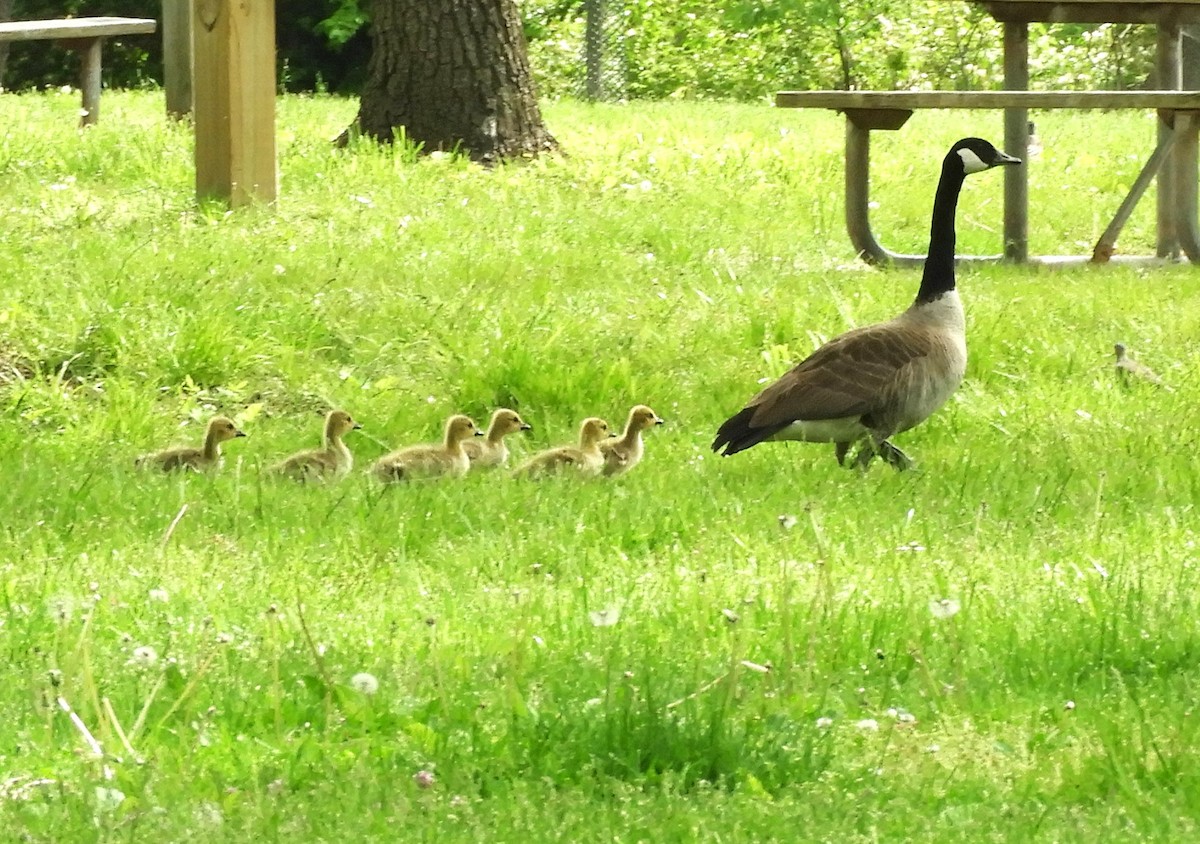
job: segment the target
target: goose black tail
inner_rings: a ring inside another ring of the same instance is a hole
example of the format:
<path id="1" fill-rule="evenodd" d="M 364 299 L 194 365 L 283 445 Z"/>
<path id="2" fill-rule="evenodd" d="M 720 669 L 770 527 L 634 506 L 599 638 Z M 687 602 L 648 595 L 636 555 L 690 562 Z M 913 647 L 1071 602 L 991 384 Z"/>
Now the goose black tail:
<path id="1" fill-rule="evenodd" d="M 714 452 L 719 452 L 724 448 L 723 456 L 728 456 L 749 448 L 769 438 L 785 426 L 751 427 L 751 420 L 757 408 L 752 406 L 745 408 L 724 422 L 719 428 L 711 447 Z"/>

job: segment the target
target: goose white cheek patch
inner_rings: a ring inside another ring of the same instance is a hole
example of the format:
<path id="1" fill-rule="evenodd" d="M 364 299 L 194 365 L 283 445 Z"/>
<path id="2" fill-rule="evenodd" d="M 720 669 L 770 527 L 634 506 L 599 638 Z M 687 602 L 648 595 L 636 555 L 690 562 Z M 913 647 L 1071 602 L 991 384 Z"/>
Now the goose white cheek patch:
<path id="1" fill-rule="evenodd" d="M 988 169 L 988 165 L 983 162 L 970 148 L 962 148 L 957 151 L 962 159 L 965 173 L 970 174 L 976 173 Z"/>

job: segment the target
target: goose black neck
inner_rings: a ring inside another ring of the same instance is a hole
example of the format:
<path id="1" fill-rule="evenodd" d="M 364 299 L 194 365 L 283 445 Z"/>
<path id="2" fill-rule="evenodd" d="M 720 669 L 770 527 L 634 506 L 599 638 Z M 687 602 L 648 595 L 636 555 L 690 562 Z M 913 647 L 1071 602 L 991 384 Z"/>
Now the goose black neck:
<path id="1" fill-rule="evenodd" d="M 958 198 L 965 176 L 957 162 L 948 158 L 944 162 L 935 197 L 932 216 L 930 241 L 921 283 L 917 297 L 917 303 L 934 301 L 945 293 L 955 289 L 955 268 L 954 263 L 956 247 L 955 217 Z"/>

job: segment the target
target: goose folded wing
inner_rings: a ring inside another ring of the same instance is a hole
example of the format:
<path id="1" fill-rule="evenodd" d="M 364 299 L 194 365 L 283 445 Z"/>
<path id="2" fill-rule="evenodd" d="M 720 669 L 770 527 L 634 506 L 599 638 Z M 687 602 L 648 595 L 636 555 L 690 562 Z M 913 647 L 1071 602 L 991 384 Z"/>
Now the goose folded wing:
<path id="1" fill-rule="evenodd" d="M 758 394 L 747 406 L 755 409 L 749 424 L 755 428 L 779 428 L 797 420 L 812 421 L 856 417 L 870 413 L 886 401 L 911 365 L 928 354 L 928 348 L 917 336 L 889 325 L 876 325 L 850 332 L 828 343 Z"/>

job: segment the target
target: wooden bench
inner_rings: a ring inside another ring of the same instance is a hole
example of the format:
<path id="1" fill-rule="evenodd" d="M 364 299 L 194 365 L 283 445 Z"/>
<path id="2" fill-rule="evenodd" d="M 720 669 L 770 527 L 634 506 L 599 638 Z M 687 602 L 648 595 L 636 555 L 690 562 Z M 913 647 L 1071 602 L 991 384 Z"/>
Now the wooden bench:
<path id="1" fill-rule="evenodd" d="M 0 22 L 0 41 L 54 40 L 69 48 L 77 50 L 81 57 L 81 82 L 82 100 L 81 125 L 92 125 L 98 121 L 101 84 L 101 50 L 103 39 L 112 36 L 154 33 L 157 21 L 150 19 L 115 17 L 85 17 L 72 19 Z"/>
<path id="2" fill-rule="evenodd" d="M 776 106 L 787 108 L 822 108 L 846 114 L 846 219 L 850 238 L 859 255 L 869 262 L 919 266 L 925 256 L 897 254 L 881 245 L 869 226 L 869 143 L 871 130 L 898 130 L 916 109 L 1156 109 L 1163 127 L 1158 144 L 1087 261 L 1106 262 L 1112 257 L 1117 237 L 1145 190 L 1171 155 L 1178 175 L 1174 187 L 1174 221 L 1182 250 L 1193 263 L 1200 263 L 1200 232 L 1197 228 L 1197 138 L 1200 133 L 1200 91 L 1029 91 L 1009 90 L 968 92 L 952 91 L 782 91 L 776 95 Z M 1005 202 L 1006 230 L 1024 231 L 1028 212 L 1023 202 Z M 1008 138 L 1009 152 L 1024 158 L 1027 135 L 1023 130 Z M 1058 255 L 1031 259 L 1043 263 L 1060 263 L 1078 260 Z M 968 260 L 999 260 L 1002 256 L 963 256 Z"/>

